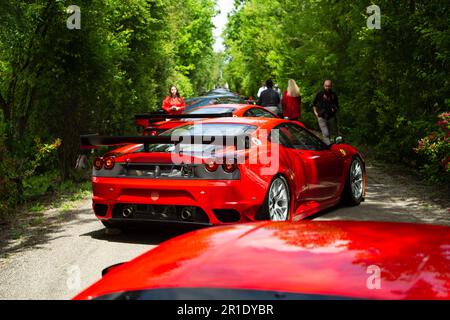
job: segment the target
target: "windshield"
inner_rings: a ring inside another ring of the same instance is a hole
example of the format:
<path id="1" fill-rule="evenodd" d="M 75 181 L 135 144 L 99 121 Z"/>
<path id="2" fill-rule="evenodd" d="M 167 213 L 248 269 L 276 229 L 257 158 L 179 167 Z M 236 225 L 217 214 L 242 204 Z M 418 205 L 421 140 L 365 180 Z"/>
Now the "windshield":
<path id="1" fill-rule="evenodd" d="M 186 107 L 191 106 L 201 101 L 203 99 L 195 98 L 189 98 L 184 100 L 186 105 Z"/>

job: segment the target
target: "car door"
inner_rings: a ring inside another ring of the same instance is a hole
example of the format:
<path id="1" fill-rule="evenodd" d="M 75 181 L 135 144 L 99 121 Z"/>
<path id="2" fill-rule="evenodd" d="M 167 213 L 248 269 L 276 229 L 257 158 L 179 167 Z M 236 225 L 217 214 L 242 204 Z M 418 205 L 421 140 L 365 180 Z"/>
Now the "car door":
<path id="1" fill-rule="evenodd" d="M 294 194 L 293 194 L 295 205 L 297 208 L 305 198 L 305 193 L 308 189 L 308 183 L 307 178 L 304 173 L 303 164 L 297 157 L 298 153 L 293 147 L 286 135 L 282 133 L 279 127 L 273 128 L 270 133 L 270 142 L 281 146 L 277 149 L 279 160 L 279 167 L 287 169 L 286 174 L 289 181 L 293 188 Z"/>
<path id="2" fill-rule="evenodd" d="M 295 161 L 300 162 L 303 173 L 298 172 L 295 174 L 304 174 L 307 185 L 307 189 L 303 196 L 303 201 L 324 201 L 337 196 L 342 175 L 343 165 L 343 159 L 341 155 L 332 150 L 317 137 L 300 126 L 293 123 L 286 123 L 279 126 L 280 134 L 285 135 L 289 141 L 294 152 Z"/>

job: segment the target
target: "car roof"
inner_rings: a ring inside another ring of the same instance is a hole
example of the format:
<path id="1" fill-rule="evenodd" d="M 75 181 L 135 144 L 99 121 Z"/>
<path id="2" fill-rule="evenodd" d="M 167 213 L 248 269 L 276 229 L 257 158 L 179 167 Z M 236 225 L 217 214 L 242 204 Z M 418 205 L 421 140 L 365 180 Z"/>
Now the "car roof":
<path id="1" fill-rule="evenodd" d="M 240 97 L 232 94 L 228 94 L 216 93 L 214 94 L 213 94 L 202 96 L 194 97 L 190 98 L 186 98 L 185 100 L 189 99 L 190 100 L 197 100 L 206 99 L 223 98 L 238 98 Z"/>
<path id="2" fill-rule="evenodd" d="M 230 104 L 214 104 L 201 106 L 190 109 L 189 112 L 193 111 L 194 110 L 208 108 L 224 108 L 235 109 L 237 110 L 249 107 L 257 107 L 262 108 L 259 106 L 246 104 L 242 104 L 232 103 Z"/>
<path id="3" fill-rule="evenodd" d="M 395 299 L 450 299 L 450 281 L 448 264 L 450 257 L 450 227 L 401 223 L 341 221 L 302 221 L 297 223 L 281 222 L 262 222 L 210 228 L 192 232 L 169 240 L 143 255 L 113 270 L 102 279 L 77 297 L 85 299 L 114 292 L 162 288 L 216 288 L 265 290 L 309 294 L 327 295 L 356 298 Z M 372 290 L 370 278 L 377 270 L 381 286 L 376 290 Z"/>

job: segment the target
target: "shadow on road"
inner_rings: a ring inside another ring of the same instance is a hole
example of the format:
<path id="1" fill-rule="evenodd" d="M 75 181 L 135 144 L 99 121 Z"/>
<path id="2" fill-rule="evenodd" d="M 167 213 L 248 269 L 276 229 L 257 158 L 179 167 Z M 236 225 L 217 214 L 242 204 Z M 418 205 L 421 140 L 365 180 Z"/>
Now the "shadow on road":
<path id="1" fill-rule="evenodd" d="M 0 258 L 11 254 L 16 253 L 32 248 L 41 248 L 46 244 L 53 240 L 70 236 L 63 233 L 69 226 L 86 224 L 92 222 L 92 208 L 81 208 L 77 209 L 66 210 L 54 209 L 49 212 L 45 213 L 22 212 L 17 214 L 14 220 L 4 227 L 0 236 Z"/>
<path id="2" fill-rule="evenodd" d="M 118 234 L 108 234 L 105 227 L 79 236 L 90 237 L 94 239 L 111 242 L 115 242 L 135 244 L 158 245 L 162 242 L 191 231 L 198 230 L 205 228 L 201 226 L 182 226 L 159 223 L 139 223 L 139 225 L 127 225 L 125 229 Z"/>

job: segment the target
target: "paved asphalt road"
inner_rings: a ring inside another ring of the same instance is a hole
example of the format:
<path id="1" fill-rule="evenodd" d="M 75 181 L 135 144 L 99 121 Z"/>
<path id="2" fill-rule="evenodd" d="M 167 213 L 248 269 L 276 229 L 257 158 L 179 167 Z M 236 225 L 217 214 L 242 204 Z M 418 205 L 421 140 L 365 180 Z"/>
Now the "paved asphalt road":
<path id="1" fill-rule="evenodd" d="M 19 246 L 0 261 L 0 299 L 69 299 L 86 287 L 100 278 L 102 269 L 110 265 L 128 260 L 156 246 L 163 241 L 187 231 L 182 229 L 153 228 L 143 227 L 136 231 L 115 235 L 108 235 L 103 227 L 92 214 L 90 200 L 81 201 L 79 207 L 72 211 L 63 219 L 53 221 L 51 226 L 36 240 L 29 244 Z M 336 219 L 394 221 L 450 225 L 450 216 L 449 209 L 436 203 L 430 196 L 432 191 L 415 188 L 400 176 L 388 175 L 378 168 L 368 166 L 367 200 L 359 206 L 330 209 L 311 218 L 317 220 L 338 220 Z"/>

